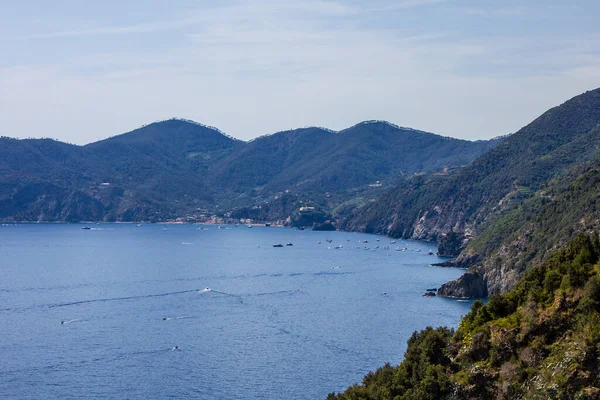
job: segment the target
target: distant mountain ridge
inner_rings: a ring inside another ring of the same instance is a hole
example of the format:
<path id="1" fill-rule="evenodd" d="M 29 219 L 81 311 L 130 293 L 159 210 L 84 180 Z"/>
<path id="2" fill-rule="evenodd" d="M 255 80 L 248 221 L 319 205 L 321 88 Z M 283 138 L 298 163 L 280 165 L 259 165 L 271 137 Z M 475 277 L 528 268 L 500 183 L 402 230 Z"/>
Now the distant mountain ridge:
<path id="1" fill-rule="evenodd" d="M 91 220 L 120 221 L 161 221 L 203 213 L 219 212 L 263 203 L 278 193 L 291 192 L 308 199 L 325 199 L 327 193 L 336 194 L 324 203 L 325 207 L 334 206 L 333 202 L 351 198 L 371 184 L 388 185 L 406 175 L 440 170 L 466 164 L 495 145 L 495 141 L 472 142 L 440 136 L 379 121 L 366 121 L 338 132 L 322 128 L 306 128 L 274 133 L 247 142 L 232 138 L 216 128 L 183 119 L 171 119 L 146 125 L 132 131 L 83 146 L 75 146 L 52 140 L 34 139 L 19 140 L 7 138 L 0 138 L 0 219 L 10 221 L 68 221 Z"/>

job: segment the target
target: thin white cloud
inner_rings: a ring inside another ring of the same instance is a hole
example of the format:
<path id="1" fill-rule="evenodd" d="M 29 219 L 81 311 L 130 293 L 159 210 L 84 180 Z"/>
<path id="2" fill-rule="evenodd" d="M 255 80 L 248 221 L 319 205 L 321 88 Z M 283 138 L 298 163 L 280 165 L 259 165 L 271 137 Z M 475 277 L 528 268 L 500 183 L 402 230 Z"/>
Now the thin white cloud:
<path id="1" fill-rule="evenodd" d="M 211 21 L 217 18 L 255 17 L 263 15 L 278 15 L 296 13 L 306 13 L 310 15 L 317 15 L 322 17 L 341 16 L 355 14 L 360 10 L 338 2 L 328 1 L 318 1 L 290 2 L 267 1 L 248 4 L 241 2 L 233 5 L 219 6 L 214 6 L 200 9 L 185 16 L 179 16 L 171 19 L 139 23 L 121 26 L 103 26 L 83 29 L 46 32 L 28 35 L 28 39 L 46 39 L 72 37 L 119 35 L 142 33 L 153 33 L 174 30 L 196 25 Z"/>
<path id="2" fill-rule="evenodd" d="M 183 18 L 170 21 L 160 21 L 122 26 L 110 26 L 87 29 L 66 31 L 49 32 L 30 35 L 29 38 L 36 39 L 45 39 L 69 37 L 119 35 L 137 33 L 160 32 L 185 27 L 199 23 L 197 18 Z"/>
<path id="3" fill-rule="evenodd" d="M 451 10 L 454 3 L 431 0 L 352 2 L 255 0 L 251 3 L 240 1 L 167 15 L 159 20 L 112 26 L 49 32 L 44 38 L 84 38 L 86 43 L 113 41 L 118 45 L 122 37 L 136 33 L 159 33 L 158 38 L 170 37 L 159 50 L 149 41 L 133 47 L 88 47 L 56 57 L 0 69 L 0 117 L 2 133 L 15 136 L 39 136 L 38 132 L 80 144 L 125 131 L 154 120 L 178 116 L 217 126 L 236 137 L 246 139 L 274 131 L 309 125 L 322 125 L 338 130 L 365 119 L 386 119 L 402 125 L 462 138 L 485 138 L 514 131 L 547 108 L 600 83 L 600 40 L 592 34 L 585 39 L 574 36 L 539 34 L 517 37 L 507 32 L 490 37 L 428 24 L 427 18 L 415 25 L 403 16 L 418 11 L 434 12 L 439 3 Z M 458 12 L 451 17 L 477 18 Z M 52 46 L 53 41 L 37 40 L 45 46 Z"/>
<path id="4" fill-rule="evenodd" d="M 340 2 L 332 1 L 304 1 L 300 2 L 284 1 L 259 1 L 249 4 L 242 2 L 238 2 L 231 5 L 207 7 L 187 15 L 169 19 L 139 23 L 121 26 L 99 26 L 83 29 L 68 30 L 45 32 L 28 35 L 26 39 L 44 39 L 97 36 L 110 36 L 132 34 L 164 32 L 199 25 L 203 23 L 212 21 L 216 18 L 238 19 L 242 17 L 247 18 L 258 18 L 279 15 L 294 15 L 299 18 L 321 17 L 341 17 L 365 13 L 384 12 L 446 3 L 450 0 L 402 0 L 389 4 L 378 6 L 376 2 L 365 7 L 350 6 Z M 263 18 L 264 24 L 269 24 L 268 20 Z M 3 40 L 16 38 L 9 36 Z"/>
<path id="5" fill-rule="evenodd" d="M 539 9 L 537 10 L 533 9 L 529 7 L 522 6 L 512 7 L 498 7 L 480 6 L 478 7 L 467 7 L 457 8 L 458 11 L 468 15 L 484 17 L 496 16 L 503 17 L 528 16 L 532 15 L 532 13 L 540 13 Z"/>
<path id="6" fill-rule="evenodd" d="M 377 7 L 378 6 L 366 8 L 369 11 L 375 11 L 379 12 L 399 10 L 420 7 L 442 4 L 443 3 L 447 3 L 451 0 L 404 0 L 402 1 L 396 1 L 392 4 L 387 4 L 383 6 Z"/>

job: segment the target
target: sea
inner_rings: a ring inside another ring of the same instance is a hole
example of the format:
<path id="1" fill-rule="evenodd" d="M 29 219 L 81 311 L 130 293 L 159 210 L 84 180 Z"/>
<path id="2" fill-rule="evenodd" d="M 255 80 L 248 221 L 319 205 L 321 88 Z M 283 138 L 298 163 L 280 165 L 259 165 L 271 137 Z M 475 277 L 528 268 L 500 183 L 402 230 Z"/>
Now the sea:
<path id="1" fill-rule="evenodd" d="M 424 292 L 458 276 L 464 271 L 430 266 L 444 259 L 428 253 L 437 251 L 433 243 L 397 240 L 369 234 L 340 232 L 319 232 L 275 227 L 212 225 L 108 224 L 7 224 L 0 226 L 0 399 L 159 399 L 182 398 L 211 399 L 320 399 L 361 381 L 364 375 L 387 363 L 400 363 L 412 332 L 431 326 L 457 327 L 460 316 L 467 313 L 471 303 L 436 297 L 422 297 Z"/>

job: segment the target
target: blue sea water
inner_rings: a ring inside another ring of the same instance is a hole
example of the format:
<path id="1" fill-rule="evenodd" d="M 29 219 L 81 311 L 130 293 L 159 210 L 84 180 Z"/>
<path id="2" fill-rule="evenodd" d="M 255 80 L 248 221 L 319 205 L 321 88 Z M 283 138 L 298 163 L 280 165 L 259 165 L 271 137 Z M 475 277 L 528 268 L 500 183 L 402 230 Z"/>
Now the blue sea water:
<path id="1" fill-rule="evenodd" d="M 469 303 L 440 298 L 422 298 L 424 290 L 460 276 L 461 270 L 431 267 L 439 258 L 427 254 L 435 249 L 432 244 L 408 241 L 390 244 L 390 239 L 373 235 L 339 232 L 317 232 L 267 227 L 226 227 L 206 226 L 200 231 L 196 225 L 157 225 L 99 224 L 86 231 L 76 224 L 25 224 L 0 227 L 0 399 L 59 399 L 80 398 L 143 399 L 189 398 L 210 399 L 323 399 L 327 394 L 361 381 L 364 374 L 388 362 L 400 363 L 410 334 L 429 325 L 456 326 L 460 316 L 468 311 Z M 272 247 L 280 242 L 284 248 Z"/>

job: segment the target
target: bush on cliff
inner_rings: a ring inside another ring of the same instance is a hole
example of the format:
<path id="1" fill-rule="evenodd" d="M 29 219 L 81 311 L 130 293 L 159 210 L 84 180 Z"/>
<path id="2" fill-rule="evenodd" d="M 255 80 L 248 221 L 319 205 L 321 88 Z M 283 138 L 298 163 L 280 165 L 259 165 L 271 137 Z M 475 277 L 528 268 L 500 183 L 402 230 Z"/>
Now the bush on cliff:
<path id="1" fill-rule="evenodd" d="M 511 292 L 491 297 L 486 305 L 479 301 L 474 302 L 470 312 L 462 320 L 456 332 L 445 328 L 427 328 L 420 332 L 415 332 L 409 341 L 404 360 L 396 368 L 388 364 L 365 377 L 361 385 L 352 386 L 342 393 L 328 395 L 329 400 L 354 399 L 469 399 L 492 398 L 504 399 L 523 398 L 600 399 L 600 237 L 596 234 L 581 234 L 571 242 L 565 250 L 555 253 L 548 261 L 531 269 Z"/>

